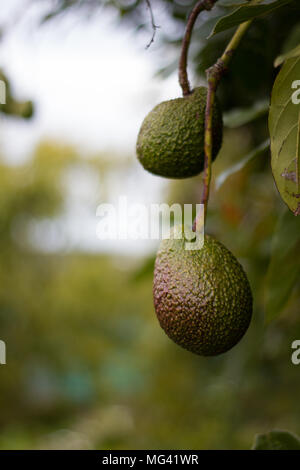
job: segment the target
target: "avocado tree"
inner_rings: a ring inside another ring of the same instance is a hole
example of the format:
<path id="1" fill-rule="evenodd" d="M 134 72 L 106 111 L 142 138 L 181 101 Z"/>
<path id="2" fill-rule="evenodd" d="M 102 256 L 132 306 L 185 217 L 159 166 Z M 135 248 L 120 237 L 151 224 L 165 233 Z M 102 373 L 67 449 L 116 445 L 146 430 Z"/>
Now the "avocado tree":
<path id="1" fill-rule="evenodd" d="M 224 51 L 206 71 L 207 83 L 207 93 L 203 88 L 194 90 L 190 85 L 187 72 L 188 53 L 192 32 L 198 15 L 204 10 L 211 11 L 217 0 L 199 0 L 194 6 L 187 20 L 185 32 L 183 36 L 179 61 L 179 82 L 182 89 L 183 98 L 162 103 L 154 108 L 144 121 L 137 141 L 137 154 L 145 169 L 164 177 L 182 178 L 195 175 L 203 170 L 203 186 L 201 202 L 204 206 L 204 218 L 201 213 L 195 220 L 193 230 L 197 232 L 204 227 L 207 211 L 213 162 L 221 145 L 222 126 L 216 105 L 216 92 L 223 77 L 226 73 L 240 44 L 255 18 L 268 14 L 291 3 L 297 9 L 295 1 L 271 1 L 253 0 L 237 6 L 229 5 L 229 13 L 217 18 L 211 28 L 209 37 L 237 27 Z M 213 355 L 225 352 L 237 343 L 247 330 L 252 312 L 252 295 L 246 275 L 234 256 L 212 238 L 206 235 L 201 250 L 185 251 L 181 229 L 181 240 L 176 240 L 176 227 L 170 240 L 162 242 L 155 264 L 153 293 L 156 312 L 161 325 L 171 339 L 188 350 L 201 355 Z M 273 86 L 270 108 L 256 105 L 257 110 L 245 110 L 238 115 L 233 115 L 237 125 L 251 122 L 264 112 L 269 124 L 270 139 L 259 143 L 258 149 L 253 151 L 250 159 L 270 148 L 272 169 L 275 182 L 281 197 L 295 218 L 291 223 L 296 237 L 292 237 L 293 250 L 298 250 L 300 239 L 299 221 L 300 209 L 300 138 L 299 88 L 300 82 L 300 56 L 299 37 L 294 32 L 287 45 L 277 52 L 278 58 L 274 57 L 274 67 L 282 66 Z M 254 448 L 274 449 L 299 448 L 299 441 L 287 433 L 275 431 L 268 436 L 257 437 Z M 268 299 L 267 311 L 269 320 L 279 311 L 276 301 L 282 305 L 298 279 L 299 263 L 292 271 L 292 278 L 279 299 Z M 279 251 L 280 262 L 285 263 L 284 255 Z M 282 252 L 288 252 L 286 256 L 291 256 L 291 250 L 283 248 Z M 269 277 L 270 282 L 274 276 L 271 267 Z M 156 27 L 151 13 L 154 35 Z M 206 94 L 205 106 L 202 98 Z"/>
<path id="2" fill-rule="evenodd" d="M 220 244 L 207 236 L 200 251 L 185 251 L 182 242 L 177 240 L 163 241 L 157 257 L 154 276 L 154 303 L 161 326 L 175 342 L 195 353 L 209 355 L 225 352 L 238 342 L 248 327 L 252 311 L 252 301 L 250 288 L 244 272 L 233 256 Z M 203 139 L 204 162 L 202 202 L 204 206 L 204 219 L 195 220 L 193 230 L 198 231 L 198 223 L 205 224 L 210 187 L 212 162 L 218 152 L 219 143 L 214 114 L 217 88 L 228 68 L 238 46 L 255 18 L 294 2 L 250 0 L 217 20 L 213 26 L 210 36 L 238 26 L 224 51 L 214 64 L 206 70 L 208 88 L 207 93 L 205 111 L 198 104 L 198 112 L 191 110 L 192 120 L 180 104 L 179 100 L 159 105 L 163 110 L 155 108 L 145 120 L 140 133 L 137 147 L 138 155 L 145 168 L 163 176 L 180 177 L 189 176 L 185 169 L 181 173 L 167 173 L 164 167 L 166 161 L 172 160 L 168 167 L 192 164 L 196 153 L 192 146 L 194 142 L 200 143 L 190 131 L 193 127 L 190 122 L 198 122 L 198 133 Z M 254 151 L 252 156 L 270 147 L 273 176 L 281 197 L 295 217 L 300 216 L 300 146 L 300 120 L 298 92 L 300 71 L 300 46 L 293 36 L 289 45 L 275 60 L 274 66 L 283 65 L 274 83 L 268 117 L 270 141 L 260 144 L 258 152 Z M 187 60 L 192 31 L 197 17 L 201 11 L 213 9 L 216 0 L 200 0 L 195 5 L 187 21 L 179 63 L 179 81 L 185 101 L 197 93 L 190 88 L 187 72 Z M 299 449 L 299 440 L 288 433 L 275 431 L 266 436 L 257 436 L 253 449 Z M 155 159 L 155 164 L 144 163 L 150 148 L 153 152 L 150 159 Z M 290 290 L 300 270 L 297 266 L 289 286 Z M 299 248 L 300 230 L 294 241 L 294 249 Z M 248 112 L 248 122 L 257 117 L 256 113 Z M 291 224 L 300 229 L 299 219 L 294 219 Z M 180 114 L 176 115 L 170 106 L 176 107 Z M 275 316 L 269 305 L 269 317 Z M 288 297 L 289 288 L 283 294 Z M 156 137 L 160 145 L 156 148 Z M 284 264 L 284 257 L 279 253 L 281 259 Z M 163 149 L 167 142 L 167 152 Z M 178 119 L 183 123 L 179 127 Z M 180 129 L 185 126 L 185 133 Z M 180 145 L 187 149 L 182 151 Z"/>
<path id="3" fill-rule="evenodd" d="M 183 98 L 162 103 L 154 108 L 145 119 L 138 136 L 137 154 L 145 169 L 164 177 L 182 178 L 195 175 L 203 170 L 203 188 L 201 202 L 204 207 L 204 218 L 201 213 L 195 220 L 193 229 L 196 233 L 203 229 L 207 212 L 213 160 L 220 149 L 222 136 L 222 122 L 216 101 L 217 89 L 233 58 L 236 51 L 255 18 L 268 13 L 291 2 L 264 2 L 260 0 L 252 0 L 218 19 L 211 29 L 211 35 L 237 27 L 225 50 L 213 65 L 206 70 L 207 88 L 191 88 L 187 72 L 188 52 L 194 25 L 199 14 L 205 10 L 210 11 L 217 2 L 213 0 L 200 0 L 194 6 L 188 18 L 182 42 L 179 64 L 179 82 L 182 89 Z M 239 341 L 248 327 L 252 311 L 252 298 L 248 282 L 242 269 L 235 259 L 225 248 L 206 235 L 201 249 L 185 251 L 185 245 L 175 240 L 176 228 L 171 242 L 162 243 L 156 263 L 154 278 L 154 304 L 160 323 L 169 336 L 178 344 L 198 354 L 213 355 L 227 351 Z M 299 45 L 279 56 L 275 61 L 275 65 L 285 63 L 276 79 L 273 90 L 269 118 L 270 143 L 274 178 L 283 200 L 296 217 L 300 214 L 299 169 L 299 141 L 300 129 L 298 92 L 292 93 L 299 85 Z M 270 146 L 262 143 L 262 148 Z"/>
<path id="4" fill-rule="evenodd" d="M 216 116 L 219 101 L 222 107 L 225 129 L 245 128 L 251 136 L 252 150 L 246 155 L 241 155 L 240 160 L 219 175 L 216 181 L 216 188 L 220 187 L 229 176 L 239 171 L 251 161 L 261 157 L 271 155 L 271 168 L 279 194 L 287 209 L 278 204 L 279 218 L 272 246 L 273 254 L 267 275 L 266 304 L 266 321 L 274 320 L 281 312 L 298 281 L 300 267 L 296 255 L 299 245 L 299 139 L 300 9 L 298 0 L 248 0 L 243 3 L 238 0 L 209 0 L 191 1 L 163 0 L 154 2 L 142 0 L 126 0 L 101 2 L 93 0 L 87 2 L 60 0 L 54 4 L 50 2 L 43 21 L 47 21 L 72 11 L 87 16 L 103 7 L 117 10 L 122 24 L 148 32 L 149 38 L 146 49 L 154 45 L 169 53 L 164 55 L 164 63 L 158 65 L 158 74 L 165 77 L 177 70 L 183 98 L 158 105 L 146 118 L 141 128 L 137 144 L 137 155 L 144 167 L 155 174 L 171 178 L 186 178 L 202 171 L 203 185 L 201 201 L 204 205 L 206 216 L 212 172 L 211 165 L 217 154 L 221 143 L 221 125 L 216 123 L 220 119 Z M 207 90 L 197 87 L 195 93 L 188 77 L 188 65 L 198 77 L 207 78 Z M 279 277 L 278 266 L 289 275 Z M 169 140 L 160 140 L 165 132 L 170 134 Z M 166 120 L 169 128 L 162 128 Z M 198 114 L 192 106 L 199 107 Z M 185 114 L 185 120 L 177 119 Z M 183 128 L 175 128 L 181 122 Z M 287 230 L 290 238 L 287 243 Z"/>
<path id="5" fill-rule="evenodd" d="M 108 8 L 117 8 L 122 19 L 143 29 L 152 29 L 148 47 L 157 40 L 160 46 L 177 52 L 176 60 L 160 67 L 159 74 L 166 76 L 177 68 L 183 97 L 157 105 L 144 120 L 137 140 L 137 155 L 144 168 L 154 174 L 169 178 L 185 178 L 202 173 L 202 195 L 200 201 L 204 207 L 204 214 L 197 218 L 190 230 L 199 233 L 208 218 L 210 189 L 213 170 L 212 165 L 221 147 L 222 135 L 222 121 L 220 107 L 224 109 L 223 120 L 226 128 L 246 127 L 252 138 L 252 148 L 249 154 L 241 156 L 240 161 L 220 174 L 215 186 L 221 185 L 230 176 L 258 157 L 271 155 L 270 166 L 278 192 L 286 208 L 278 207 L 279 218 L 272 246 L 272 254 L 266 278 L 265 312 L 267 323 L 279 316 L 299 281 L 300 213 L 300 117 L 299 109 L 300 65 L 300 6 L 297 0 L 252 0 L 243 2 L 232 0 L 201 0 L 197 2 L 169 0 L 159 2 L 161 10 L 178 28 L 178 34 L 162 31 L 160 18 L 154 14 L 157 6 L 147 0 L 104 2 Z M 176 343 L 193 352 L 202 355 L 217 355 L 227 351 L 239 342 L 248 328 L 252 313 L 252 295 L 247 277 L 239 262 L 225 246 L 210 236 L 205 236 L 201 250 L 185 251 L 183 242 L 175 237 L 163 242 L 157 256 L 154 277 L 154 302 L 157 315 L 164 330 Z M 257 438 L 253 448 L 299 448 L 299 442 L 296 437 L 277 431 Z M 48 11 L 45 21 L 71 9 L 79 8 L 88 11 L 98 8 L 99 1 L 80 2 L 60 0 Z M 207 87 L 193 87 L 188 77 L 188 61 L 199 76 L 206 77 Z"/>

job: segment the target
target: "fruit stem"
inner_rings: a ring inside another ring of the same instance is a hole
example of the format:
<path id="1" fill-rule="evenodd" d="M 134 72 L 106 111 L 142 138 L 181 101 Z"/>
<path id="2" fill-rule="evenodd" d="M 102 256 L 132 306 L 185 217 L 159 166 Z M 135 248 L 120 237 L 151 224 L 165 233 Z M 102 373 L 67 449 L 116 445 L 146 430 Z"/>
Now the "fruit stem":
<path id="1" fill-rule="evenodd" d="M 206 220 L 207 208 L 208 203 L 211 177 L 212 151 L 213 138 L 212 133 L 213 109 L 217 88 L 223 76 L 226 72 L 231 59 L 241 40 L 254 19 L 252 19 L 239 25 L 221 57 L 217 61 L 215 64 L 206 71 L 208 84 L 207 100 L 206 104 L 205 119 L 204 146 L 204 155 L 205 153 L 203 180 L 203 189 L 201 202 L 204 206 L 204 224 Z M 201 221 L 196 216 L 193 226 L 193 231 L 200 230 Z M 253 0 L 248 3 L 253 5 L 261 3 L 262 0 Z"/>
<path id="2" fill-rule="evenodd" d="M 188 18 L 184 36 L 183 38 L 182 45 L 181 53 L 179 63 L 179 83 L 182 89 L 183 96 L 188 96 L 191 92 L 188 77 L 187 68 L 187 64 L 188 52 L 192 33 L 195 22 L 200 13 L 204 10 L 210 11 L 213 7 L 217 0 L 199 0 L 195 5 Z"/>

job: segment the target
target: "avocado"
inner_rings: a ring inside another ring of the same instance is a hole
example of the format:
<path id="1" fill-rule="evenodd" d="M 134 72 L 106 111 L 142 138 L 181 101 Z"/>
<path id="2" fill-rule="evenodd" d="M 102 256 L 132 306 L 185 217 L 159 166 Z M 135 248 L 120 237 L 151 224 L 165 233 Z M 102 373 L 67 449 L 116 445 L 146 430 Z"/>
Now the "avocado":
<path id="1" fill-rule="evenodd" d="M 144 168 L 153 174 L 169 178 L 184 178 L 194 176 L 200 173 L 204 167 L 204 131 L 207 88 L 198 86 L 190 95 L 160 103 L 147 115 L 143 122 L 138 136 L 136 149 L 138 158 Z M 220 105 L 216 101 L 213 110 L 213 161 L 221 148 L 223 126 Z"/>
<path id="2" fill-rule="evenodd" d="M 171 233 L 171 238 L 162 240 L 157 254 L 154 272 L 153 293 L 155 310 L 161 326 L 165 332 L 175 343 L 196 354 L 206 356 L 213 356 L 226 352 L 239 342 L 248 328 L 252 314 L 252 298 L 251 289 L 246 275 L 242 267 L 232 253 L 222 244 L 209 235 L 205 235 L 202 249 L 186 250 L 186 238 L 175 239 L 179 232 L 185 231 L 185 237 L 189 238 L 193 232 L 186 227 L 176 226 Z"/>

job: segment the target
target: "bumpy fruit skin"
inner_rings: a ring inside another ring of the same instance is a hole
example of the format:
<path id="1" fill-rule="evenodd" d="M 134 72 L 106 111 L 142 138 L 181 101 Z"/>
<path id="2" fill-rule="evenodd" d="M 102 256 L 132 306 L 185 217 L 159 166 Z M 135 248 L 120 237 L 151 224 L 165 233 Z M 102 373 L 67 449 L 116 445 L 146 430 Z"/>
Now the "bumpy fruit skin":
<path id="1" fill-rule="evenodd" d="M 194 176 L 200 173 L 204 167 L 204 130 L 207 89 L 203 87 L 198 87 L 188 96 L 160 103 L 147 115 L 143 122 L 138 136 L 136 149 L 138 158 L 145 169 L 154 174 L 170 178 L 184 178 Z M 223 127 L 221 110 L 216 101 L 213 111 L 213 160 L 221 148 Z"/>
<path id="2" fill-rule="evenodd" d="M 198 250 L 185 250 L 185 239 L 178 240 L 173 238 L 162 241 L 157 255 L 155 266 L 153 291 L 155 310 L 161 326 L 169 337 L 177 344 L 194 353 L 205 356 L 213 356 L 226 352 L 238 343 L 248 328 L 252 314 L 252 298 L 251 289 L 246 275 L 242 267 L 232 253 L 219 242 L 210 236 L 205 235 L 203 248 Z"/>

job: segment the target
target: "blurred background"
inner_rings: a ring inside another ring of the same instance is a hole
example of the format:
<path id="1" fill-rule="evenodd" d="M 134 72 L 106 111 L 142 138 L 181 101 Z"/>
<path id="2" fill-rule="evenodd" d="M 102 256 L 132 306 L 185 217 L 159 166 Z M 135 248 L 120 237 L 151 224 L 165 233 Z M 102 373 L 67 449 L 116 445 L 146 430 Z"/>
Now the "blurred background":
<path id="1" fill-rule="evenodd" d="M 153 43 L 150 8 L 143 0 L 43 0 L 12 0 L 2 5 L 0 16 L 0 78 L 7 82 L 7 103 L 0 106 L 0 337 L 7 345 L 7 364 L 0 366 L 0 449 L 250 449 L 255 434 L 278 428 L 300 433 L 299 368 L 291 363 L 291 342 L 300 338 L 299 259 L 299 221 L 284 206 L 274 184 L 266 142 L 268 101 L 277 70 L 273 68 L 273 60 L 286 46 L 300 40 L 300 11 L 295 2 L 267 17 L 256 20 L 245 37 L 218 94 L 225 113 L 224 145 L 213 167 L 212 189 L 206 230 L 225 244 L 240 260 L 248 274 L 254 295 L 254 316 L 246 337 L 232 351 L 215 358 L 199 358 L 173 344 L 159 327 L 152 304 L 152 271 L 158 242 L 147 240 L 98 240 L 96 207 L 103 202 L 116 203 L 123 194 L 133 203 L 199 203 L 201 176 L 181 181 L 169 181 L 146 173 L 135 159 L 135 141 L 143 117 L 160 101 L 180 96 L 176 69 L 185 22 L 194 2 L 187 0 L 153 0 L 151 6 L 157 27 Z M 203 14 L 197 22 L 190 53 L 190 77 L 194 86 L 204 83 L 204 70 L 217 59 L 233 31 L 229 31 L 206 40 L 213 20 L 236 2 L 223 0 L 213 12 Z"/>

